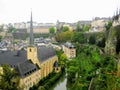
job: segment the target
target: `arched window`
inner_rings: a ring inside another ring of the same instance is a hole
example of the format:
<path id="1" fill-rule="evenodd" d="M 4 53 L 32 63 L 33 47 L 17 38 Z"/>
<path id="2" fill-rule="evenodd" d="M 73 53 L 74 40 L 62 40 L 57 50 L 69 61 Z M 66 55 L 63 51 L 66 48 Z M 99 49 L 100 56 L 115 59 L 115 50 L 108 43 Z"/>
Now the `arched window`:
<path id="1" fill-rule="evenodd" d="M 30 53 L 32 51 L 30 47 Z"/>

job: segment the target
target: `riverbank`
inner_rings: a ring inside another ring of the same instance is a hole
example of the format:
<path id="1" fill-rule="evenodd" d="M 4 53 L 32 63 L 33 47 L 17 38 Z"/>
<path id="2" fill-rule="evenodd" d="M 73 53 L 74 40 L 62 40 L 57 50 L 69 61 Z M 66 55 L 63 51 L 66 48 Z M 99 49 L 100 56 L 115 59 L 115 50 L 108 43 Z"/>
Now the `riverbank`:
<path id="1" fill-rule="evenodd" d="M 33 86 L 33 87 L 30 88 L 30 90 L 49 90 L 56 82 L 57 81 L 66 73 L 63 71 L 62 71 L 58 73 L 53 72 L 51 73 L 47 76 L 40 80 L 38 84 Z"/>
<path id="2" fill-rule="evenodd" d="M 66 86 L 67 80 L 66 74 L 64 73 L 59 79 L 59 80 L 55 82 L 55 84 L 49 89 L 52 90 L 67 90 Z"/>

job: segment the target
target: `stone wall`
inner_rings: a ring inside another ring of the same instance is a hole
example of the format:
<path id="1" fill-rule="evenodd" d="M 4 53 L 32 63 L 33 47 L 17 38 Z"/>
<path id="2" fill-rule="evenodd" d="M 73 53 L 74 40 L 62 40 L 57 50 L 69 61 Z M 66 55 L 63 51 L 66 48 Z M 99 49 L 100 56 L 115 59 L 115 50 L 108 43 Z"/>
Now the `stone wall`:
<path id="1" fill-rule="evenodd" d="M 120 25 L 113 27 L 111 27 L 109 31 L 107 40 L 106 41 L 105 51 L 108 55 L 109 54 L 113 55 L 120 54 L 120 49 L 119 51 L 120 47 L 117 45 L 120 44 L 119 42 L 120 38 Z"/>

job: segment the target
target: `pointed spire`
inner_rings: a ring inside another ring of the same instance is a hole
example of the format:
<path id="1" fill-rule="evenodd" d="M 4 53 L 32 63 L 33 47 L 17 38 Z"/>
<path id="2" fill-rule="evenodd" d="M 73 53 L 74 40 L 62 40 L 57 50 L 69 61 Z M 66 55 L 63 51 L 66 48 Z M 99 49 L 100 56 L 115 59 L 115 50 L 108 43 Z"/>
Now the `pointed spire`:
<path id="1" fill-rule="evenodd" d="M 115 17 L 116 16 L 115 11 L 113 17 Z"/>
<path id="2" fill-rule="evenodd" d="M 32 39 L 34 39 L 33 34 L 33 26 L 32 15 L 32 11 L 31 9 L 31 14 L 30 27 L 30 45 L 33 45 L 34 44 L 34 40 Z"/>
<path id="3" fill-rule="evenodd" d="M 117 16 L 119 12 L 118 11 L 118 7 L 116 11 L 116 16 Z"/>
<path id="4" fill-rule="evenodd" d="M 120 8 L 119 10 L 119 16 L 120 14 Z"/>

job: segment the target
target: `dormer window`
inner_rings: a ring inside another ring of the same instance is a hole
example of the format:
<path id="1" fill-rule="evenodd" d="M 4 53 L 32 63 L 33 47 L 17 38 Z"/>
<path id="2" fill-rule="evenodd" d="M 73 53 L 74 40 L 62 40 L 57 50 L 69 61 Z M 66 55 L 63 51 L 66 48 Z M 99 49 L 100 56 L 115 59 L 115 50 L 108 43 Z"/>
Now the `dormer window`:
<path id="1" fill-rule="evenodd" d="M 26 76 L 26 72 L 24 75 Z"/>
<path id="2" fill-rule="evenodd" d="M 32 73 L 32 71 L 29 72 Z"/>

